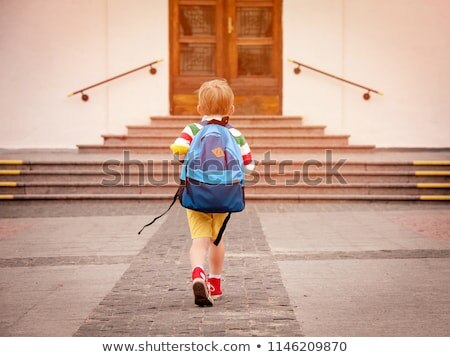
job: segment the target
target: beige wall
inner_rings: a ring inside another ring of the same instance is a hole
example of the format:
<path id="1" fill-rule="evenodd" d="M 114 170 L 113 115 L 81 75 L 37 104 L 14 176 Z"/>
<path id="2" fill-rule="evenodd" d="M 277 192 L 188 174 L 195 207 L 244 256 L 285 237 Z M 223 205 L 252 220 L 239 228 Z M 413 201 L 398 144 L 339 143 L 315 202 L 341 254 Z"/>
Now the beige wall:
<path id="1" fill-rule="evenodd" d="M 352 135 L 350 143 L 373 144 L 380 146 L 418 146 L 431 147 L 450 146 L 450 102 L 447 98 L 448 94 L 447 84 L 450 79 L 450 25 L 447 18 L 450 11 L 450 0 L 284 0 L 284 56 L 295 58 L 302 62 L 382 91 L 386 94 L 381 97 L 374 94 L 368 103 L 361 99 L 363 91 L 309 71 L 305 69 L 300 76 L 292 75 L 292 65 L 284 64 L 284 114 L 304 114 L 307 123 L 323 123 L 329 126 L 329 132 L 348 133 Z"/>
<path id="2" fill-rule="evenodd" d="M 168 0 L 0 0 L 0 147 L 73 147 L 77 144 L 101 142 L 101 133 L 125 133 L 125 124 L 148 124 L 148 115 L 165 115 L 169 113 L 168 42 Z M 450 103 L 447 99 L 447 83 L 450 79 L 450 26 L 446 20 L 450 7 L 448 0 L 423 1 L 419 0 L 284 0 L 283 24 L 284 42 L 284 90 L 283 106 L 284 114 L 303 115 L 307 124 L 328 124 L 328 133 L 347 133 L 352 135 L 351 142 L 373 144 L 380 146 L 449 146 L 450 118 Z M 306 70 L 298 77 L 292 73 L 293 66 L 285 60 L 290 56 L 305 63 L 381 90 L 386 94 L 381 97 L 374 94 L 369 102 L 362 101 L 362 91 Z M 66 98 L 68 92 L 159 58 L 166 60 L 158 66 L 158 74 L 152 77 L 144 70 L 105 86 L 89 91 L 90 101 L 84 104 L 78 97 Z"/>
<path id="3" fill-rule="evenodd" d="M 168 13 L 166 0 L 0 0 L 0 116 L 1 120 L 0 147 L 9 148 L 39 148 L 46 147 L 69 148 L 78 144 L 101 143 L 101 135 L 107 133 L 125 133 L 125 124 L 148 123 L 149 114 L 168 114 Z M 165 62 L 157 66 L 159 74 L 151 76 L 144 70 L 101 87 L 89 90 L 90 102 L 84 103 L 77 97 L 67 98 L 68 93 L 109 77 L 159 58 L 165 58 Z"/>

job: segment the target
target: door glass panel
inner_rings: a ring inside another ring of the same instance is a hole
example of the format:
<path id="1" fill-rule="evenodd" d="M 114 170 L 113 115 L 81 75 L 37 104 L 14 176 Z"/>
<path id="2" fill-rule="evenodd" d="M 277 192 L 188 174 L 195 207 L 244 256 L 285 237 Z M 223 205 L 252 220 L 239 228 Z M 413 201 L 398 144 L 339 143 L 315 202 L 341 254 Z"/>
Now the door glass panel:
<path id="1" fill-rule="evenodd" d="M 180 6 L 179 10 L 180 28 L 179 26 L 181 36 L 195 36 L 193 37 L 212 36 L 216 34 L 215 26 L 215 6 Z"/>
<path id="2" fill-rule="evenodd" d="M 237 10 L 236 24 L 238 37 L 272 37 L 272 7 L 257 7 L 253 8 L 249 7 L 238 7 Z"/>
<path id="3" fill-rule="evenodd" d="M 272 74 L 272 45 L 238 45 L 238 76 L 270 75 Z"/>
<path id="4" fill-rule="evenodd" d="M 215 75 L 215 44 L 205 43 L 182 43 L 180 46 L 180 66 L 179 73 L 182 75 Z"/>

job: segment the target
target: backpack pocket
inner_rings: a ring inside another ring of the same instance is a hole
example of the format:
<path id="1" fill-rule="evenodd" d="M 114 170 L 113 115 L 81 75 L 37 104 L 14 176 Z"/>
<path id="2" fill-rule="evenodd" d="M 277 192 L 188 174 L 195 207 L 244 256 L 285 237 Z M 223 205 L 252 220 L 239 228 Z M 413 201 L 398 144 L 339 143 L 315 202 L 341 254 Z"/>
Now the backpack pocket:
<path id="1" fill-rule="evenodd" d="M 243 185 L 239 182 L 228 185 L 214 184 L 210 184 L 187 178 L 184 184 L 184 188 L 180 196 L 180 202 L 183 207 L 202 212 L 211 213 L 240 212 L 245 208 L 245 198 Z"/>

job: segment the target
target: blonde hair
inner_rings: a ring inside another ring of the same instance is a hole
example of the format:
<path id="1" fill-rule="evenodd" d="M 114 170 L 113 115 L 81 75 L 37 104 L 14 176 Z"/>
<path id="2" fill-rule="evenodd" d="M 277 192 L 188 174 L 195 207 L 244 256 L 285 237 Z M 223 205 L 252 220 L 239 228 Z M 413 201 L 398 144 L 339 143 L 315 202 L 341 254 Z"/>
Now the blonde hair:
<path id="1" fill-rule="evenodd" d="M 234 95 L 232 90 L 225 79 L 216 79 L 210 81 L 204 82 L 201 86 L 198 91 L 198 105 L 205 115 L 227 115 L 232 108 L 234 101 Z"/>

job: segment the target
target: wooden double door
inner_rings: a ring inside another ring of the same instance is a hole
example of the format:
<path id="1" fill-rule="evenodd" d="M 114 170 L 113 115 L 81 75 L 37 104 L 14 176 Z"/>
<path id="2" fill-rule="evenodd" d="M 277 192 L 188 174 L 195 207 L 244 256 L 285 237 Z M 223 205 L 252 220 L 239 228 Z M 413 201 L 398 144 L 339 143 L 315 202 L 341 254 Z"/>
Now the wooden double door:
<path id="1" fill-rule="evenodd" d="M 216 78 L 226 78 L 235 93 L 236 114 L 281 114 L 282 86 L 282 47 L 281 24 L 281 0 L 170 0 L 170 114 L 196 114 L 197 96 L 196 91 L 204 81 Z"/>

